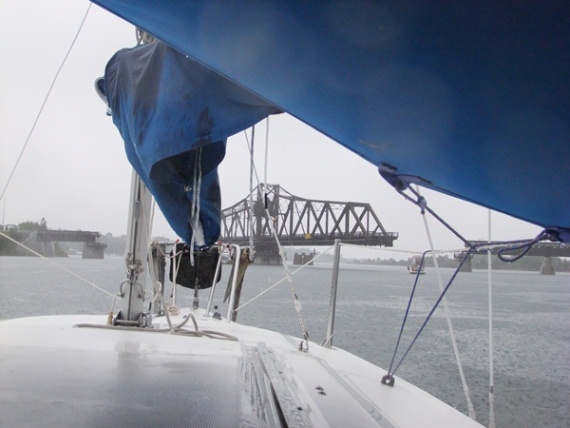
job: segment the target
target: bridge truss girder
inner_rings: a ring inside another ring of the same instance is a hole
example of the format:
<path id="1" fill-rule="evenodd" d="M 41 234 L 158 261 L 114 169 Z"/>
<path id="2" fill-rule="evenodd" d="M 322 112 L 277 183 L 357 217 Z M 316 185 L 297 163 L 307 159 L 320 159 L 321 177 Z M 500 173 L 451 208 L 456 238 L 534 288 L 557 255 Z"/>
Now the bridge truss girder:
<path id="1" fill-rule="evenodd" d="M 310 200 L 293 195 L 276 185 L 268 185 L 265 196 L 257 192 L 253 198 L 247 197 L 233 206 L 222 211 L 222 240 L 236 243 L 247 244 L 251 235 L 255 241 L 260 242 L 273 239 L 272 225 L 282 245 L 331 245 L 335 239 L 366 245 L 376 245 L 391 246 L 399 234 L 386 231 L 369 204 L 365 203 Z M 255 221 L 250 222 L 251 212 Z"/>

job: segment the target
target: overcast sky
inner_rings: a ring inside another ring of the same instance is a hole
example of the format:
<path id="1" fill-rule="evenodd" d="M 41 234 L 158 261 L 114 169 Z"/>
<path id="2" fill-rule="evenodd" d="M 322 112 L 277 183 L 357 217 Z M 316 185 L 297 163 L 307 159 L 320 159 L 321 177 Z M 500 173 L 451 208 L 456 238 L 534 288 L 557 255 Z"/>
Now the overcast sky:
<path id="1" fill-rule="evenodd" d="M 58 79 L 4 197 L 0 202 L 0 219 L 7 224 L 46 219 L 50 228 L 91 230 L 120 235 L 126 232 L 131 170 L 124 153 L 122 139 L 93 89 L 93 81 L 101 75 L 108 60 L 116 50 L 136 44 L 134 28 L 93 4 L 83 29 Z M 76 0 L 1 0 L 0 8 L 0 192 L 4 190 L 10 173 L 23 147 L 53 79 L 78 29 L 89 2 Z M 402 198 L 379 176 L 375 167 L 284 113 L 270 119 L 269 131 L 268 182 L 279 184 L 293 194 L 306 198 L 370 203 L 386 229 L 400 234 L 394 249 L 421 251 L 429 248 L 423 221 L 418 209 Z M 468 239 L 487 239 L 488 210 L 441 195 L 423 190 L 429 205 Z M 243 134 L 229 139 L 226 158 L 220 167 L 223 207 L 229 206 L 247 196 L 249 185 L 249 155 Z M 541 229 L 497 213 L 492 214 L 493 239 L 514 239 L 534 237 Z M 436 249 L 462 248 L 460 241 L 440 227 L 430 217 L 429 222 Z M 265 122 L 256 128 L 257 167 L 261 173 L 264 169 Z M 154 235 L 176 238 L 165 220 L 159 217 L 155 220 Z M 376 256 L 389 257 L 396 253 L 383 253 Z"/>

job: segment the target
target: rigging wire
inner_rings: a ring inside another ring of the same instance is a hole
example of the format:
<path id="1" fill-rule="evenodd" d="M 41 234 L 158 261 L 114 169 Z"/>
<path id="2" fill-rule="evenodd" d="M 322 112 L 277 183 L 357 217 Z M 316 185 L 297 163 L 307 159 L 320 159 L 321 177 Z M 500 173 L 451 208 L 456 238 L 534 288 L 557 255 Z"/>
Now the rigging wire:
<path id="1" fill-rule="evenodd" d="M 64 56 L 53 78 L 35 119 L 23 145 L 21 150 L 4 186 L 0 195 L 0 199 L 3 198 L 9 186 L 19 164 L 28 145 L 50 97 L 61 72 L 69 57 L 83 28 L 90 11 L 92 4 L 89 2 L 86 10 L 71 43 Z M 84 278 L 72 271 L 36 252 L 23 244 L 0 232 L 0 235 L 20 246 L 26 250 L 43 259 L 60 269 L 86 283 L 90 285 L 95 289 L 100 291 L 112 297 L 114 302 L 117 295 L 109 292 L 92 282 Z"/>
<path id="2" fill-rule="evenodd" d="M 249 211 L 249 246 L 250 244 L 249 259 L 251 263 L 255 258 L 255 251 L 253 235 L 254 235 L 254 226 L 253 221 L 254 217 L 253 200 L 253 193 L 254 159 L 255 128 L 255 125 L 251 127 L 251 144 L 248 143 L 249 148 L 250 152 L 250 165 L 249 188 Z"/>
<path id="3" fill-rule="evenodd" d="M 7 235 L 0 231 L 0 236 L 1 236 L 9 240 L 42 259 L 46 260 L 53 265 L 69 274 L 90 285 L 94 288 L 112 297 L 116 296 L 92 282 L 84 278 L 70 270 L 48 258 L 30 248 Z"/>
<path id="4" fill-rule="evenodd" d="M 400 339 L 398 339 L 398 343 L 394 352 L 389 372 L 385 377 L 389 382 L 391 377 L 392 378 L 407 356 L 413 346 L 421 334 L 450 287 L 466 261 L 470 257 L 473 252 L 472 247 L 465 252 L 464 256 L 460 261 L 457 267 L 429 313 L 423 323 L 414 337 L 393 371 L 391 370 Z M 404 319 L 400 333 L 400 338 L 402 333 L 404 325 L 406 321 L 413 298 L 414 291 L 418 282 L 419 272 L 418 272 L 410 298 Z M 426 251 L 423 255 L 420 264 L 420 268 L 423 266 L 426 254 L 430 251 Z"/>
<path id="5" fill-rule="evenodd" d="M 420 255 L 424 253 L 412 250 L 403 250 L 385 247 L 370 246 L 365 249 L 370 250 L 383 252 L 385 251 L 388 252 L 393 252 L 398 253 L 409 254 Z M 362 249 L 362 245 L 358 244 L 354 244 L 343 242 L 340 244 L 345 247 L 352 247 Z M 455 251 L 463 251 L 463 249 L 459 250 L 436 250 L 435 253 L 447 253 Z"/>
<path id="6" fill-rule="evenodd" d="M 442 301 L 451 341 L 464 392 L 467 403 L 469 417 L 476 421 L 476 415 L 471 396 L 464 372 L 451 319 L 447 303 L 447 299 L 443 297 Z M 443 284 L 440 270 L 434 248 L 433 241 L 429 225 L 428 220 L 425 214 L 422 214 L 422 216 L 426 233 L 430 247 L 432 257 L 438 282 L 440 293 L 443 292 Z M 416 184 L 416 190 L 419 195 L 419 189 Z"/>
<path id="7" fill-rule="evenodd" d="M 304 350 L 308 351 L 309 341 L 308 343 L 309 335 L 302 313 L 302 307 L 292 281 L 292 276 L 286 262 L 286 257 L 273 223 L 271 216 L 267 207 L 264 208 L 266 219 L 270 231 L 276 242 L 287 282 L 293 298 L 294 307 L 296 312 L 297 318 L 301 328 L 306 347 Z M 258 189 L 261 187 L 259 177 L 253 159 L 252 160 L 251 166 L 257 182 Z M 250 143 L 247 137 L 247 133 L 244 132 L 247 144 L 250 149 Z M 304 349 L 301 346 L 300 350 Z"/>
<path id="8" fill-rule="evenodd" d="M 242 304 L 234 310 L 237 311 L 240 309 L 253 302 L 277 286 L 286 280 L 286 278 L 283 278 L 278 281 L 249 300 Z M 291 275 L 295 275 L 298 272 L 305 268 L 325 254 L 335 247 L 334 246 L 330 246 L 315 257 L 308 261 L 297 269 L 292 272 Z"/>
<path id="9" fill-rule="evenodd" d="M 517 244 L 512 245 L 508 247 L 500 248 L 497 253 L 497 257 L 504 262 L 511 263 L 517 261 L 526 255 L 533 245 L 537 243 L 542 240 L 546 240 L 551 238 L 549 231 L 545 229 L 534 238 L 533 240 L 521 241 Z M 512 251 L 520 250 L 524 250 L 522 252 L 516 255 L 512 256 L 504 254 L 505 252 Z"/>
<path id="10" fill-rule="evenodd" d="M 384 377 L 382 381 L 390 385 L 393 385 L 393 375 L 396 370 L 392 370 L 401 340 L 403 332 L 409 313 L 414 294 L 418 283 L 419 278 L 419 274 L 424 262 L 425 252 L 422 256 L 414 282 L 408 302 L 407 306 L 399 333 L 396 343 L 388 370 L 388 374 Z"/>
<path id="11" fill-rule="evenodd" d="M 383 378 L 382 382 L 389 385 L 394 385 L 394 380 L 393 376 L 406 358 L 409 352 L 423 331 L 433 314 L 455 279 L 457 275 L 461 270 L 465 262 L 470 258 L 472 254 L 483 249 L 487 249 L 497 247 L 503 247 L 507 243 L 503 242 L 502 243 L 484 244 L 470 244 L 467 250 L 462 252 L 463 256 L 448 282 L 439 297 L 410 344 L 392 372 L 394 362 L 399 346 L 402 334 L 409 312 L 411 304 L 417 284 L 419 276 L 419 271 L 416 277 L 411 293 L 398 338 L 394 351 L 388 372 Z M 534 239 L 529 242 L 534 243 L 546 238 L 547 240 L 550 235 L 546 229 Z M 420 269 L 423 266 L 426 254 L 430 251 L 426 251 L 423 255 L 420 264 Z M 524 242 L 529 243 L 528 239 L 527 241 L 512 241 L 509 243 L 518 242 Z"/>
<path id="12" fill-rule="evenodd" d="M 464 243 L 468 250 L 462 250 L 463 257 L 448 283 L 446 287 L 442 290 L 439 298 L 393 371 L 394 360 L 398 350 L 402 333 L 409 311 L 410 306 L 419 276 L 418 272 L 410 297 L 388 372 L 382 379 L 382 383 L 392 386 L 394 385 L 394 374 L 402 363 L 439 304 L 444 298 L 447 291 L 465 262 L 475 251 L 487 250 L 488 272 L 489 328 L 489 422 L 491 428 L 495 428 L 494 405 L 493 349 L 492 282 L 492 261 L 491 256 L 493 248 L 499 248 L 497 253 L 500 260 L 506 262 L 513 262 L 523 257 L 537 243 L 544 240 L 556 240 L 559 230 L 546 228 L 533 239 L 504 242 L 492 242 L 491 237 L 491 213 L 489 209 L 489 228 L 487 244 L 469 242 L 453 228 L 427 206 L 426 200 L 420 195 L 419 190 L 415 190 L 407 183 L 402 182 L 398 179 L 394 180 L 393 176 L 388 175 L 387 179 L 402 196 L 419 207 L 423 216 L 426 210 Z M 470 417 L 474 418 L 474 413 L 462 371 L 460 361 L 456 353 L 458 364 L 468 403 Z M 508 256 L 503 253 L 509 251 L 522 250 L 520 254 Z M 434 260 L 441 290 L 441 282 L 436 259 L 434 254 Z M 407 189 L 413 194 L 415 199 L 403 192 Z M 426 251 L 421 259 L 420 270 L 425 258 Z M 453 332 L 449 323 L 451 335 L 453 339 Z M 428 236 L 433 250 L 430 236 L 428 231 Z M 427 230 L 427 223 L 424 215 L 424 220 Z M 455 340 L 454 345 L 454 352 L 456 352 Z"/>
<path id="13" fill-rule="evenodd" d="M 492 280 L 492 253 L 490 249 L 487 250 L 488 276 L 488 308 L 489 330 L 488 334 L 489 336 L 489 428 L 495 428 L 494 403 L 494 367 L 493 356 L 494 352 L 493 345 L 493 301 L 492 297 L 493 293 Z M 491 210 L 488 210 L 488 241 L 492 242 Z"/>
<path id="14" fill-rule="evenodd" d="M 50 96 L 61 71 L 66 63 L 71 52 L 81 32 L 90 10 L 91 6 L 91 2 L 89 2 L 87 9 L 76 33 L 51 83 L 37 115 L 16 161 L 10 173 L 6 183 L 0 195 L 0 199 L 3 198 L 18 166 L 29 143 Z"/>
<path id="15" fill-rule="evenodd" d="M 446 228 L 464 243 L 466 248 L 473 250 L 485 250 L 489 248 L 499 248 L 497 256 L 500 260 L 506 262 L 514 262 L 521 258 L 537 243 L 544 240 L 555 240 L 560 232 L 555 228 L 546 228 L 539 233 L 536 237 L 532 239 L 492 242 L 487 244 L 475 243 L 470 242 L 465 238 L 456 230 L 444 220 L 434 211 L 428 207 L 427 203 L 424 197 L 422 196 L 410 186 L 404 189 L 396 188 L 397 192 L 401 194 L 405 199 L 416 205 L 420 208 L 422 215 L 426 210 Z M 504 254 L 505 252 L 518 250 L 523 248 L 523 252 L 517 255 L 511 256 Z M 407 188 L 415 197 L 415 199 L 404 192 Z"/>
<path id="16" fill-rule="evenodd" d="M 269 140 L 269 115 L 266 119 L 266 125 L 265 144 L 265 148 L 264 171 L 264 175 L 263 190 L 265 207 L 267 210 L 268 184 L 267 172 L 268 170 L 268 162 Z"/>

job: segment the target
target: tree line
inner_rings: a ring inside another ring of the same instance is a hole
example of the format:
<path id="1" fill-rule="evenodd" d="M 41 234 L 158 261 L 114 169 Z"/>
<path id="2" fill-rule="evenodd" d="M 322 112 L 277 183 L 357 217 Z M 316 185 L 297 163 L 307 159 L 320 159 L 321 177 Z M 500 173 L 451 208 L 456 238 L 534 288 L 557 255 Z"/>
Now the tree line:
<path id="1" fill-rule="evenodd" d="M 0 256 L 20 256 L 25 255 L 34 256 L 34 254 L 21 249 L 21 248 L 15 241 L 22 243 L 28 238 L 31 232 L 42 230 L 45 226 L 38 222 L 28 221 L 19 223 L 16 227 L 1 231 L 6 235 L 13 240 L 4 238 L 0 234 Z M 106 247 L 104 251 L 106 255 L 115 255 L 124 256 L 126 249 L 126 245 L 127 239 L 126 235 L 113 236 L 110 232 L 98 238 L 98 242 L 106 244 Z M 71 254 L 80 254 L 83 250 L 83 242 L 54 242 L 55 251 L 57 256 L 62 257 L 66 257 Z M 156 237 L 152 239 L 162 242 L 170 240 L 168 238 L 160 237 Z"/>
<path id="2" fill-rule="evenodd" d="M 531 256 L 526 256 L 514 262 L 505 262 L 501 260 L 494 254 L 491 259 L 491 266 L 493 270 L 509 270 L 532 271 L 539 271 L 545 257 Z M 343 259 L 341 260 L 348 263 L 380 265 L 407 266 L 410 262 L 406 260 L 385 259 L 377 258 L 372 259 Z M 570 272 L 570 259 L 557 257 L 552 257 L 552 262 L 556 272 Z M 459 262 L 455 258 L 445 255 L 438 255 L 437 262 L 439 267 L 448 268 L 456 268 Z M 474 255 L 471 261 L 472 269 L 488 269 L 488 260 L 486 255 Z M 426 256 L 425 261 L 425 267 L 434 267 L 434 263 L 431 256 Z"/>
<path id="3" fill-rule="evenodd" d="M 513 263 L 506 263 L 500 260 L 494 255 L 492 259 L 492 269 L 497 270 L 539 271 L 543 261 L 543 257 L 536 257 L 526 256 Z M 106 244 L 105 254 L 123 256 L 126 248 L 127 235 L 113 236 L 110 232 L 98 238 L 98 242 Z M 409 265 L 409 260 L 397 260 L 393 258 L 386 259 L 378 258 L 344 258 L 341 253 L 341 261 L 345 263 L 399 266 L 405 266 Z M 40 230 L 43 226 L 37 222 L 28 221 L 19 223 L 18 228 L 2 231 L 17 242 L 23 242 L 28 236 L 27 232 Z M 54 243 L 58 256 L 64 256 L 82 253 L 83 243 L 65 242 Z M 22 251 L 17 250 L 17 244 L 0 236 L 0 256 L 22 255 Z M 570 272 L 570 258 L 553 257 L 552 262 L 556 272 Z M 438 267 L 449 268 L 455 268 L 459 264 L 456 259 L 447 255 L 437 255 Z M 471 261 L 473 269 L 487 269 L 487 255 L 474 255 Z M 293 253 L 313 253 L 314 249 L 309 250 L 305 248 L 287 248 L 287 256 L 289 260 L 293 260 Z M 333 262 L 333 254 L 324 254 L 319 261 Z M 426 256 L 425 267 L 434 267 L 432 256 Z M 161 242 L 169 242 L 170 238 L 160 237 L 155 237 L 152 239 Z"/>

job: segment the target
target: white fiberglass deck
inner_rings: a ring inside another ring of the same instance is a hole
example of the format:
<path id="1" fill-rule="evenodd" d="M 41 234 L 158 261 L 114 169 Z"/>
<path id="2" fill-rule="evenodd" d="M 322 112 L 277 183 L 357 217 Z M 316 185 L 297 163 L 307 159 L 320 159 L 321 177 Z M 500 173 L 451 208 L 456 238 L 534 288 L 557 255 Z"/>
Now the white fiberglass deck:
<path id="1" fill-rule="evenodd" d="M 415 427 L 471 427 L 480 425 L 426 393 L 398 378 L 394 387 L 383 386 L 380 381 L 385 371 L 340 349 L 326 349 L 311 342 L 309 352 L 299 351 L 299 340 L 276 333 L 202 316 L 196 315 L 200 330 L 214 330 L 237 337 L 237 341 L 146 332 L 80 327 L 73 326 L 84 323 L 105 325 L 105 316 L 59 316 L 0 321 L 0 426 L 36 427 L 41 426 L 141 426 L 250 427 L 262 426 Z M 165 327 L 165 317 L 155 319 L 154 326 Z M 172 320 L 175 324 L 183 321 L 180 316 Z"/>

